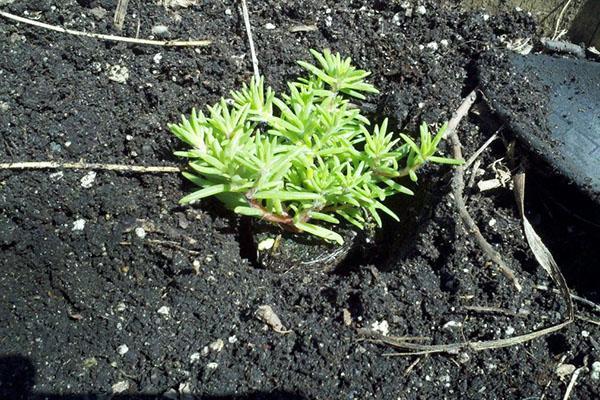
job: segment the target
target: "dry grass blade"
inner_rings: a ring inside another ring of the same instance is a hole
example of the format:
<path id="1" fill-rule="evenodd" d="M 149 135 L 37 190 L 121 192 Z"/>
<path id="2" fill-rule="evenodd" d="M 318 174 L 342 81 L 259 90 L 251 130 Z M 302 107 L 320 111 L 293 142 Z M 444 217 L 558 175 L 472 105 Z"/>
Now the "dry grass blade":
<path id="1" fill-rule="evenodd" d="M 117 6 L 114 18 L 114 23 L 118 30 L 121 31 L 124 25 L 124 22 L 127 11 L 128 4 L 129 0 L 119 0 Z"/>
<path id="2" fill-rule="evenodd" d="M 64 28 L 57 26 L 48 24 L 22 17 L 17 16 L 0 10 L 0 16 L 19 22 L 38 27 L 62 33 L 104 40 L 137 44 L 162 46 L 185 47 L 185 46 L 196 47 L 209 46 L 213 42 L 209 40 L 178 41 L 178 40 L 163 41 L 145 39 L 131 38 L 111 35 L 91 33 Z"/>
<path id="3" fill-rule="evenodd" d="M 13 163 L 0 163 L 0 170 L 27 170 L 31 169 L 35 170 L 44 169 L 65 169 L 88 170 L 98 170 L 124 172 L 153 173 L 174 173 L 182 171 L 179 167 L 171 166 L 145 166 L 133 165 L 111 164 L 94 163 L 72 162 L 67 162 L 63 163 L 59 162 L 17 162 Z"/>
<path id="4" fill-rule="evenodd" d="M 250 22 L 248 9 L 246 0 L 242 0 L 242 12 L 249 44 L 253 69 L 254 77 L 257 83 L 260 79 L 260 75 L 258 66 L 258 62 L 255 50 L 253 38 L 251 30 L 251 26 Z"/>

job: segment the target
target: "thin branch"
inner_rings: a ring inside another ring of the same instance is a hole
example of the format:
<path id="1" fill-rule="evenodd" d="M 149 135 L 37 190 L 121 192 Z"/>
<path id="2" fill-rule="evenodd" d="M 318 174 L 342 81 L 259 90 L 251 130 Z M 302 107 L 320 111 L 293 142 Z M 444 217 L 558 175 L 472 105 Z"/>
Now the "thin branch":
<path id="1" fill-rule="evenodd" d="M 253 69 L 254 77 L 257 84 L 261 76 L 260 75 L 258 65 L 258 61 L 256 55 L 250 22 L 247 4 L 246 0 L 241 0 L 242 6 L 242 12 L 249 44 L 250 50 Z"/>
<path id="2" fill-rule="evenodd" d="M 582 372 L 587 372 L 588 368 L 584 366 L 577 369 L 573 372 L 572 376 L 565 393 L 563 400 L 568 400 L 570 397 L 572 391 L 576 384 L 576 382 L 579 376 Z"/>
<path id="3" fill-rule="evenodd" d="M 131 38 L 119 36 L 91 33 L 64 28 L 57 26 L 48 24 L 22 17 L 17 16 L 0 10 L 0 16 L 19 22 L 45 29 L 77 36 L 81 36 L 104 40 L 137 44 L 164 46 L 176 46 L 180 47 L 187 46 L 207 46 L 211 44 L 212 40 L 179 41 L 177 40 L 163 41 L 144 39 Z"/>
<path id="4" fill-rule="evenodd" d="M 463 197 L 464 185 L 464 166 L 457 166 L 452 181 L 452 188 L 455 202 L 462 220 L 466 227 L 468 232 L 472 234 L 482 251 L 498 266 L 500 270 L 513 284 L 518 291 L 523 290 L 514 273 L 506 264 L 499 253 L 491 246 L 484 237 L 473 219 L 466 209 L 466 205 Z M 462 150 L 462 146 L 456 132 L 456 128 L 461 119 L 467 114 L 476 97 L 476 92 L 474 91 L 467 96 L 450 121 L 447 128 L 446 135 L 452 140 L 453 157 L 456 159 L 463 159 Z"/>
<path id="5" fill-rule="evenodd" d="M 49 169 L 53 170 L 60 169 L 91 170 L 100 170 L 109 171 L 128 172 L 151 173 L 174 173 L 182 171 L 179 167 L 171 166 L 145 166 L 133 165 L 111 164 L 94 163 L 74 162 L 67 162 L 63 163 L 59 162 L 16 162 L 14 163 L 0 163 L 0 170 L 27 170 L 31 169 L 35 170 L 44 169 Z"/>

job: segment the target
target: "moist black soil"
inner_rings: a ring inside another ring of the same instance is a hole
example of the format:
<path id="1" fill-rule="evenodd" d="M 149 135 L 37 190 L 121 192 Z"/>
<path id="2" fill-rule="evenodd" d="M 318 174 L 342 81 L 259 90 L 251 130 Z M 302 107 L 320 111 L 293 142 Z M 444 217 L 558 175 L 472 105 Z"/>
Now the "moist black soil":
<path id="1" fill-rule="evenodd" d="M 511 191 L 507 187 L 485 192 L 467 189 L 467 206 L 488 240 L 499 250 L 525 286 L 518 293 L 485 257 L 461 225 L 449 189 L 450 168 L 431 167 L 420 176 L 423 202 L 398 197 L 389 206 L 408 210 L 399 224 L 389 221 L 377 240 L 382 252 L 372 251 L 348 260 L 332 274 L 295 267 L 282 273 L 259 268 L 250 260 L 244 223 L 210 199 L 192 208 L 178 207 L 177 200 L 192 189 L 176 174 L 119 174 L 99 171 L 89 187 L 81 187 L 86 171 L 1 171 L 0 178 L 0 398 L 105 398 L 120 387 L 128 389 L 116 397 L 128 399 L 194 395 L 200 398 L 324 399 L 561 398 L 571 377 L 556 375 L 559 362 L 587 368 L 600 358 L 599 329 L 590 308 L 578 307 L 579 320 L 559 332 L 521 345 L 492 351 L 422 356 L 386 357 L 394 349 L 360 340 L 357 329 L 388 328 L 391 336 L 423 336 L 432 344 L 511 337 L 562 321 L 565 306 L 546 273 L 536 264 L 523 236 Z M 168 38 L 212 39 L 210 47 L 176 48 L 124 45 L 52 32 L 0 20 L 0 155 L 2 162 L 56 160 L 171 166 L 180 162 L 170 154 L 179 145 L 164 127 L 195 106 L 212 103 L 251 77 L 251 65 L 238 2 L 203 2 L 186 9 L 167 10 L 158 5 L 132 1 L 122 35 L 148 37 L 153 26 L 166 25 Z M 414 133 L 420 121 L 445 122 L 477 82 L 473 69 L 484 52 L 501 50 L 502 40 L 535 36 L 535 22 L 523 11 L 484 17 L 484 12 L 464 12 L 454 4 L 421 3 L 373 2 L 249 2 L 261 71 L 276 89 L 300 72 L 294 61 L 309 58 L 308 49 L 329 47 L 353 58 L 357 65 L 373 72 L 372 80 L 382 92 L 364 105 L 393 118 L 395 129 Z M 114 10 L 115 1 L 39 1 L 8 4 L 2 10 L 74 29 L 115 34 L 110 12 L 105 18 L 93 17 L 92 8 Z M 571 218 L 560 219 L 563 229 L 544 230 L 553 220 L 533 189 L 527 192 L 529 217 L 542 235 L 574 236 L 581 244 L 592 244 L 597 230 Z M 566 271 L 572 259 L 587 260 L 588 267 L 568 276 L 570 286 L 598 302 L 598 288 L 592 270 L 598 263 L 582 245 L 575 252 L 555 237 L 550 244 Z M 459 132 L 467 157 L 494 132 L 476 118 L 462 122 Z M 600 395 L 599 384 L 586 369 L 581 372 L 570 399 L 593 399 Z M 276 333 L 254 315 L 260 305 L 270 305 L 291 333 Z M 498 141 L 482 155 L 483 178 L 493 176 L 489 164 L 507 155 L 505 146 Z M 114 66 L 128 68 L 125 83 L 108 79 Z M 472 306 L 501 308 L 505 314 L 475 312 Z M 289 31 L 298 25 L 317 26 L 308 32 Z"/>

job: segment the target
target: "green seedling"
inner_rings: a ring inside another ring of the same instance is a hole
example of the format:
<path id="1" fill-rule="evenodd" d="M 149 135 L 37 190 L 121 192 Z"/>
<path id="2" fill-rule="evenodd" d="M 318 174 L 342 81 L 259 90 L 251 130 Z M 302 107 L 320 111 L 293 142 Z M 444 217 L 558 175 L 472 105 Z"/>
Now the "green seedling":
<path id="1" fill-rule="evenodd" d="M 193 109 L 190 117 L 183 117 L 181 123 L 168 126 L 173 133 L 190 147 L 174 154 L 189 159 L 190 171 L 182 174 L 200 188 L 181 199 L 179 203 L 186 204 L 214 195 L 236 213 L 265 220 L 296 232 L 304 232 L 341 244 L 344 239 L 331 228 L 343 219 L 361 229 L 373 221 L 381 227 L 381 213 L 399 219 L 384 203 L 387 197 L 399 193 L 411 195 L 412 191 L 401 183 L 404 176 L 416 183 L 418 169 L 428 162 L 459 165 L 459 160 L 437 156 L 437 149 L 446 128 L 446 123 L 433 136 L 425 122 L 420 126 L 420 139 L 416 141 L 404 134 L 397 136 L 388 131 L 388 119 L 371 129 L 369 121 L 351 99 L 365 99 L 365 94 L 378 93 L 377 89 L 364 80 L 370 73 L 353 67 L 351 60 L 324 49 L 322 53 L 312 50 L 317 66 L 303 61 L 297 62 L 309 75 L 288 84 L 288 92 L 280 96 L 264 84 L 264 79 L 254 80 L 207 110 L 207 114 Z"/>

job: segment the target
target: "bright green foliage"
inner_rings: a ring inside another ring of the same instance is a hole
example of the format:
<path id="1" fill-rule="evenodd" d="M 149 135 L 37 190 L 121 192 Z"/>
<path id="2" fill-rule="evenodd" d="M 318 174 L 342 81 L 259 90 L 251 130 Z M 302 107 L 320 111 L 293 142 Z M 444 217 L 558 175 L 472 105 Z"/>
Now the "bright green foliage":
<path id="1" fill-rule="evenodd" d="M 171 131 L 191 148 L 174 154 L 190 159 L 191 172 L 184 172 L 184 176 L 201 188 L 180 200 L 183 204 L 211 196 L 217 197 L 237 213 L 263 219 L 297 231 L 304 231 L 330 241 L 343 242 L 342 237 L 327 227 L 340 222 L 340 217 L 362 229 L 371 220 L 381 226 L 380 212 L 398 218 L 383 202 L 389 196 L 397 193 L 412 194 L 411 190 L 397 181 L 406 175 L 416 182 L 418 168 L 428 161 L 440 163 L 457 164 L 457 160 L 434 156 L 447 125 L 443 125 L 433 138 L 426 123 L 421 126 L 419 144 L 403 133 L 398 137 L 388 131 L 387 119 L 370 130 L 369 121 L 351 101 L 352 97 L 364 99 L 363 93 L 378 93 L 374 86 L 363 81 L 370 73 L 351 66 L 351 60 L 326 50 L 321 53 L 311 50 L 319 66 L 300 61 L 299 65 L 309 72 L 308 76 L 288 84 L 288 92 L 278 98 L 270 87 L 265 88 L 263 78 L 243 85 L 242 89 L 231 93 L 231 99 L 221 101 L 208 109 L 207 114 L 193 110 L 190 118 L 182 117 L 182 123 L 170 125 Z"/>

